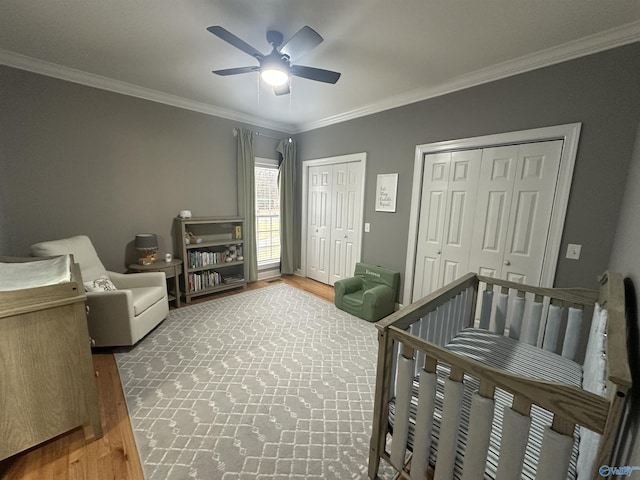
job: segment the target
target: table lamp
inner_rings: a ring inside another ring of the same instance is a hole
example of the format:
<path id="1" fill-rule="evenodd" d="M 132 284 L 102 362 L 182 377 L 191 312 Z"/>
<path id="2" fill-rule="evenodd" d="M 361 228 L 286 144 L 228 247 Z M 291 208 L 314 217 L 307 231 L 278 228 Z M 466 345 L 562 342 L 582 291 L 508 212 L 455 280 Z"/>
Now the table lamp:
<path id="1" fill-rule="evenodd" d="M 157 260 L 157 254 L 158 246 L 157 237 L 155 234 L 145 233 L 137 234 L 135 238 L 135 248 L 140 251 L 142 256 L 138 259 L 138 263 L 144 265 L 149 265 L 153 263 Z"/>

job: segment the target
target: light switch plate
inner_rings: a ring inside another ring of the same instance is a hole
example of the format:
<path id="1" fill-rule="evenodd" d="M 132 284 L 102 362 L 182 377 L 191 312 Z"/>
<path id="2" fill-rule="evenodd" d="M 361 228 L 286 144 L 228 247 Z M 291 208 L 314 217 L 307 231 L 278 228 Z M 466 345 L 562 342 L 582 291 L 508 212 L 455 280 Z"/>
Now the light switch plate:
<path id="1" fill-rule="evenodd" d="M 581 253 L 581 251 L 582 245 L 574 244 L 568 244 L 566 256 L 567 259 L 570 259 L 579 260 Z"/>
<path id="2" fill-rule="evenodd" d="M 364 226 L 364 231 L 365 233 L 369 233 L 370 231 L 370 223 L 365 223 Z"/>

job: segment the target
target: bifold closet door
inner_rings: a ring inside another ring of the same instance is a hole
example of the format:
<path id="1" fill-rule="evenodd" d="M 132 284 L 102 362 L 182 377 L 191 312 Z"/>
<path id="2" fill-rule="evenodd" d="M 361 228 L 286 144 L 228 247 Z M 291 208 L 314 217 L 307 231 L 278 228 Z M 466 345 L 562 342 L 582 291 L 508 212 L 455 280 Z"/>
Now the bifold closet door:
<path id="1" fill-rule="evenodd" d="M 487 276 L 492 276 L 516 282 L 538 285 L 541 278 L 544 255 L 547 242 L 563 142 L 557 140 L 485 149 L 483 153 L 482 165 L 470 265 L 471 270 Z"/>
<path id="2" fill-rule="evenodd" d="M 416 264 L 414 278 L 413 300 L 416 300 L 464 274 L 468 271 L 478 180 L 482 150 L 470 150 L 426 155 L 423 173 L 423 186 L 418 233 Z"/>
<path id="3" fill-rule="evenodd" d="M 331 226 L 331 199 L 332 177 L 332 165 L 308 167 L 308 211 L 307 242 L 307 270 L 306 275 L 311 278 L 324 283 L 329 283 L 329 257 Z"/>
<path id="4" fill-rule="evenodd" d="M 469 272 L 535 285 L 540 283 L 563 144 L 561 139 L 456 152 L 447 152 L 425 155 L 412 300 L 416 300 Z"/>
<path id="5" fill-rule="evenodd" d="M 358 220 L 361 207 L 362 187 L 362 165 L 359 161 L 333 165 L 332 174 L 331 207 L 332 206 L 330 241 L 330 251 L 329 284 L 333 285 L 338 280 L 353 276 L 355 268 L 357 250 L 360 240 L 360 232 Z"/>

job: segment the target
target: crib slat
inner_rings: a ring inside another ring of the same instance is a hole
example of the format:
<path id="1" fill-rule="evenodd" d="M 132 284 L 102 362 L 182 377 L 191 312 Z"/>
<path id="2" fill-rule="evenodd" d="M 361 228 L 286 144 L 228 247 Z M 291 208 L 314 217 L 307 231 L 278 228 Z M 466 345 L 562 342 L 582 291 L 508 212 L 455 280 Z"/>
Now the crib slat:
<path id="1" fill-rule="evenodd" d="M 549 307 L 549 312 L 547 318 L 547 322 L 542 346 L 544 350 L 555 352 L 557 347 L 560 329 L 560 326 L 563 309 L 559 306 L 551 304 Z"/>
<path id="2" fill-rule="evenodd" d="M 431 446 L 431 434 L 433 417 L 435 404 L 436 384 L 436 374 L 431 372 L 421 371 L 419 379 L 418 408 L 416 418 L 416 425 L 414 435 L 413 456 L 411 464 L 411 480 L 417 480 L 426 479 Z"/>
<path id="3" fill-rule="evenodd" d="M 424 362 L 424 354 L 421 350 L 416 351 L 415 360 L 414 364 L 415 366 L 414 376 L 417 376 Z M 422 338 L 422 332 L 425 327 L 424 321 L 420 321 L 411 325 L 410 330 L 411 334 L 416 336 Z"/>
<path id="4" fill-rule="evenodd" d="M 537 345 L 538 335 L 540 327 L 540 323 L 542 314 L 543 303 L 534 300 L 533 302 L 529 302 L 530 307 L 529 309 L 527 321 L 527 333 L 524 339 L 524 342 L 534 346 Z"/>
<path id="5" fill-rule="evenodd" d="M 479 325 L 481 329 L 489 330 L 490 320 L 492 308 L 493 300 L 493 291 L 488 289 L 483 292 L 482 299 L 482 304 L 481 308 L 480 321 Z"/>
<path id="6" fill-rule="evenodd" d="M 524 315 L 525 299 L 521 294 L 524 295 L 524 292 L 518 292 L 517 296 L 512 299 L 512 308 L 510 309 L 509 332 L 509 337 L 514 339 L 519 340 L 521 335 L 523 318 Z"/>
<path id="7" fill-rule="evenodd" d="M 390 460 L 393 466 L 398 470 L 402 470 L 404 463 L 409 427 L 409 409 L 411 398 L 412 383 L 414 368 L 414 362 L 413 358 L 406 358 L 403 354 L 398 357 L 397 376 L 396 399 L 396 412 Z"/>
<path id="8" fill-rule="evenodd" d="M 536 479 L 543 480 L 563 480 L 567 478 L 567 473 L 570 461 L 574 440 L 573 436 L 563 434 L 556 432 L 547 426 L 544 431 L 541 450 L 537 468 Z"/>
<path id="9" fill-rule="evenodd" d="M 464 385 L 460 382 L 447 378 L 445 382 L 442 415 L 434 480 L 450 480 L 453 476 L 453 472 L 456 456 L 458 432 Z"/>
<path id="10" fill-rule="evenodd" d="M 569 309 L 566 332 L 562 350 L 562 356 L 574 360 L 576 356 L 579 338 L 581 329 L 583 313 L 581 309 L 570 307 Z"/>
<path id="11" fill-rule="evenodd" d="M 444 343 L 443 340 L 445 335 L 446 321 L 446 316 L 445 308 L 446 304 L 438 307 L 437 310 L 437 322 L 436 344 L 443 347 Z"/>
<path id="12" fill-rule="evenodd" d="M 467 443 L 463 465 L 463 469 L 462 480 L 476 480 L 485 468 L 492 426 L 494 409 L 494 402 L 492 398 L 485 398 L 476 391 L 472 398 L 469 427 L 467 435 Z"/>
<path id="13" fill-rule="evenodd" d="M 502 292 L 498 294 L 498 298 L 496 307 L 495 320 L 495 333 L 502 335 L 504 335 L 507 314 L 508 300 L 508 294 Z"/>
<path id="14" fill-rule="evenodd" d="M 498 480 L 509 480 L 520 478 L 520 473 L 522 469 L 530 425 L 532 419 L 527 415 L 523 415 L 508 407 L 505 407 L 503 419 L 502 434 L 496 478 Z"/>

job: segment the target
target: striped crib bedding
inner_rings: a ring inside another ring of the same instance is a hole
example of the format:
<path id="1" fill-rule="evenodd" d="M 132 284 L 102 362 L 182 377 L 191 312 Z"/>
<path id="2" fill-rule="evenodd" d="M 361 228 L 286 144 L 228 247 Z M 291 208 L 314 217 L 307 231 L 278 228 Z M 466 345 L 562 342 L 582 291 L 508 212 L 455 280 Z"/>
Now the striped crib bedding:
<path id="1" fill-rule="evenodd" d="M 511 373 L 538 379 L 553 381 L 580 387 L 582 380 L 582 366 L 561 356 L 486 330 L 470 328 L 461 331 L 446 347 L 455 353 L 466 356 L 492 367 L 503 369 Z M 533 404 L 531 412 L 531 425 L 522 478 L 534 480 L 536 476 L 537 461 L 539 457 L 544 427 L 551 424 L 552 415 Z M 497 469 L 503 410 L 510 407 L 512 402 L 511 395 L 497 388 L 495 394 L 495 411 L 484 479 L 494 479 Z M 466 444 L 472 393 L 478 389 L 478 381 L 473 377 L 465 376 L 463 401 L 458 438 L 458 448 L 455 465 L 455 478 L 460 478 Z M 432 435 L 431 463 L 435 461 L 435 452 L 437 448 L 443 402 L 444 381 L 449 375 L 449 367 L 439 364 L 437 368 L 437 388 Z M 417 378 L 413 380 L 408 444 L 412 447 L 419 384 Z M 575 480 L 578 451 L 578 429 L 576 428 L 568 479 Z M 389 422 L 392 430 L 395 416 L 395 399 L 391 399 L 389 406 Z"/>

